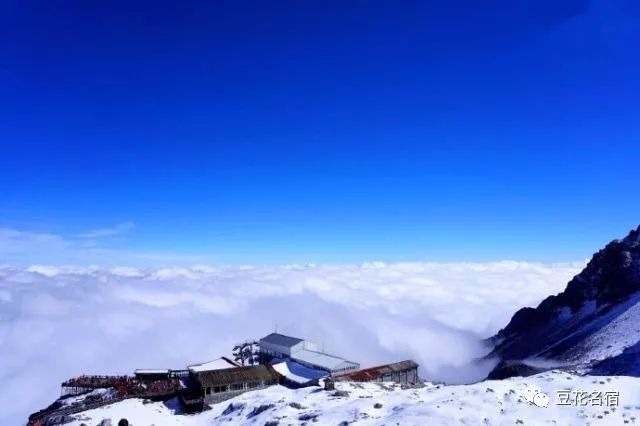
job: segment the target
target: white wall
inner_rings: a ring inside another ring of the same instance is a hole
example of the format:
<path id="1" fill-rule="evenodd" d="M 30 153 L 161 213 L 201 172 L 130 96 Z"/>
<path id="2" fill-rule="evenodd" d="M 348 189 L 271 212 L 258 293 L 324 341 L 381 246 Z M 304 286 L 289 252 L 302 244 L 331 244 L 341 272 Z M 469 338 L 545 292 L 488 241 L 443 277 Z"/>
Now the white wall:
<path id="1" fill-rule="evenodd" d="M 304 345 L 303 344 L 303 349 L 304 349 L 312 351 L 319 351 L 319 347 L 315 342 L 307 341 L 303 341 Z"/>

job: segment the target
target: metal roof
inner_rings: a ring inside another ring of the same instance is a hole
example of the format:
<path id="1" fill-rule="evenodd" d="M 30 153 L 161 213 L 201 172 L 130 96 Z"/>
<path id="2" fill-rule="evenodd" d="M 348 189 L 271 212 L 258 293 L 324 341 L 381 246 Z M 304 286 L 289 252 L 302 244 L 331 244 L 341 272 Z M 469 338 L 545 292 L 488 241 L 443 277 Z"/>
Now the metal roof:
<path id="1" fill-rule="evenodd" d="M 335 378 L 338 380 L 365 381 L 371 381 L 382 377 L 386 374 L 391 374 L 396 372 L 405 371 L 418 368 L 418 364 L 411 360 L 406 360 L 400 362 L 378 366 L 356 371 L 337 375 Z"/>
<path id="2" fill-rule="evenodd" d="M 320 352 L 303 349 L 296 352 L 291 356 L 292 359 L 297 360 L 323 368 L 330 370 L 334 369 L 345 363 L 353 364 L 357 365 L 358 364 L 339 357 Z"/>
<path id="3" fill-rule="evenodd" d="M 221 357 L 214 360 L 200 364 L 196 364 L 188 366 L 188 369 L 194 372 L 198 372 L 215 370 L 226 369 L 237 367 L 239 367 L 239 364 L 225 357 Z"/>
<path id="4" fill-rule="evenodd" d="M 133 372 L 136 374 L 142 375 L 147 374 L 169 374 L 170 370 L 168 369 L 137 369 Z"/>
<path id="5" fill-rule="evenodd" d="M 288 347 L 293 347 L 304 340 L 297 338 L 284 335 L 276 333 L 272 333 L 267 336 L 260 339 L 260 342 L 265 342 L 281 346 Z"/>
<path id="6" fill-rule="evenodd" d="M 278 376 L 273 370 L 271 366 L 265 365 L 257 365 L 255 366 L 248 366 L 217 370 L 206 371 L 195 373 L 202 386 L 228 385 L 238 383 L 243 383 L 261 380 L 277 380 Z"/>

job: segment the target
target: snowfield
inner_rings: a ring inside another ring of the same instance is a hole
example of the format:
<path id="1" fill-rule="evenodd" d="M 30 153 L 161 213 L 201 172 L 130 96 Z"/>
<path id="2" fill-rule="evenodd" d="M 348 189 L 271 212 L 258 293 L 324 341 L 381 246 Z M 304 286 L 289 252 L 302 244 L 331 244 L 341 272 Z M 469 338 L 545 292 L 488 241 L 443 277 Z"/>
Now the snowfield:
<path id="1" fill-rule="evenodd" d="M 189 415 L 176 414 L 176 401 L 164 403 L 146 403 L 141 400 L 128 400 L 78 414 L 70 426 L 97 425 L 104 419 L 110 419 L 114 425 L 122 418 L 126 418 L 133 426 L 188 425 L 300 425 L 304 424 L 333 425 L 516 425 L 556 425 L 567 426 L 640 424 L 640 379 L 620 376 L 580 376 L 558 371 L 550 371 L 535 376 L 497 381 L 487 381 L 469 385 L 448 386 L 428 384 L 421 389 L 402 389 L 398 385 L 367 383 L 336 383 L 336 391 L 326 391 L 317 387 L 292 390 L 277 386 L 263 390 L 251 392 L 213 406 L 206 412 Z M 584 406 L 575 402 L 575 394 L 570 394 L 569 405 L 558 405 L 565 401 L 558 392 L 565 390 L 591 393 L 599 392 L 593 399 L 589 398 Z M 532 395 L 538 391 L 546 393 L 550 399 L 548 407 L 539 407 L 527 401 L 525 395 Z M 618 391 L 618 406 L 608 405 L 604 394 Z"/>

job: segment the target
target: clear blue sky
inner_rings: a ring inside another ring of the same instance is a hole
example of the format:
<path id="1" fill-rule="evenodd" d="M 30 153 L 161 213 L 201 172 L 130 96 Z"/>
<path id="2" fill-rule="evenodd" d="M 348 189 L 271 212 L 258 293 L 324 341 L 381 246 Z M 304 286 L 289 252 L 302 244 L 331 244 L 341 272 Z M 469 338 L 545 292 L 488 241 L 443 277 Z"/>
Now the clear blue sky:
<path id="1" fill-rule="evenodd" d="M 545 261 L 582 259 L 611 238 L 619 237 L 640 223 L 640 2 L 630 0 L 352 1 L 28 1 L 8 0 L 0 4 L 0 228 L 29 233 L 47 233 L 66 239 L 123 224 L 118 232 L 104 233 L 89 245 L 121 250 L 205 254 L 219 262 L 345 262 L 371 260 L 473 260 L 518 259 Z"/>

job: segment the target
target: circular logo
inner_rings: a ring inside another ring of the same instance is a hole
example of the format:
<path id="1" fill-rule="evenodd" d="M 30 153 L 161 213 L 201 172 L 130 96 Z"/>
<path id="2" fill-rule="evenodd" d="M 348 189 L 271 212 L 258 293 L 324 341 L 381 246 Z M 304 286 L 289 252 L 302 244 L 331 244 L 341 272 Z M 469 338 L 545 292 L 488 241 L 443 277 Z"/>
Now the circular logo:
<path id="1" fill-rule="evenodd" d="M 534 404 L 539 407 L 546 407 L 549 405 L 550 399 L 548 395 L 542 392 L 540 392 L 534 395 L 533 402 Z"/>

